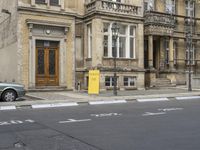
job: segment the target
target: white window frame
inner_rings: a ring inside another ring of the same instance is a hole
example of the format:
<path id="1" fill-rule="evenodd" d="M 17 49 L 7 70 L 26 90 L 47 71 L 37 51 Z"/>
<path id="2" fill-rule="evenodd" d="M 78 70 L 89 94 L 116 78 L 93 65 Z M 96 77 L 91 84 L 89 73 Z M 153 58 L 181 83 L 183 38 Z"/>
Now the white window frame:
<path id="1" fill-rule="evenodd" d="M 146 10 L 143 11 L 149 11 L 149 10 L 154 10 L 154 0 L 144 0 L 144 3 L 146 3 L 147 4 L 147 7 Z M 144 5 L 146 5 L 144 4 Z M 145 8 L 144 9 L 145 9 Z"/>
<path id="2" fill-rule="evenodd" d="M 88 38 L 87 43 L 88 41 L 87 46 L 87 50 L 88 48 L 87 54 L 87 58 L 92 58 L 92 23 L 88 24 L 87 25 L 87 36 Z"/>
<path id="3" fill-rule="evenodd" d="M 58 7 L 59 6 L 62 6 L 63 9 L 64 5 L 64 0 L 58 0 Z M 50 0 L 45 0 L 45 4 L 48 6 L 57 6 L 57 5 L 50 5 Z M 34 1 L 36 0 L 31 0 L 31 5 L 33 5 L 38 4 Z"/>
<path id="4" fill-rule="evenodd" d="M 114 85 L 114 77 L 112 76 L 105 76 L 105 87 L 113 87 Z M 107 83 L 110 85 L 106 85 L 107 81 L 106 83 L 106 78 L 109 78 L 109 82 Z M 118 83 L 118 78 L 117 80 L 117 85 Z"/>
<path id="5" fill-rule="evenodd" d="M 176 0 L 166 0 L 165 10 L 168 14 L 169 13 L 175 14 L 176 12 Z"/>
<path id="6" fill-rule="evenodd" d="M 136 26 L 132 25 L 122 24 L 120 25 L 126 26 L 125 32 L 124 34 L 120 34 L 120 32 L 117 40 L 117 53 L 116 57 L 119 58 L 131 59 L 135 59 L 136 57 L 135 52 L 136 54 L 135 50 L 136 46 L 135 47 L 136 41 L 135 43 L 136 39 L 136 36 L 135 38 L 136 32 Z M 114 45 L 112 38 L 112 28 L 111 30 L 113 22 L 109 23 L 110 22 L 104 22 L 106 25 L 106 23 L 109 24 L 108 28 L 108 32 L 104 32 L 103 35 L 103 39 L 104 37 L 104 36 L 108 36 L 108 56 L 106 56 L 103 54 L 104 57 L 113 58 L 112 51 L 113 43 Z M 119 48 L 120 44 L 119 46 L 119 39 L 120 37 L 125 38 L 125 55 L 124 57 L 120 57 Z M 133 57 L 130 57 L 130 41 L 131 37 L 133 40 Z M 132 26 L 133 28 L 133 35 L 130 35 L 130 30 Z"/>
<path id="7" fill-rule="evenodd" d="M 136 87 L 136 78 L 137 80 L 136 76 L 124 76 L 123 81 L 124 88 L 125 87 Z M 127 80 L 128 85 L 125 85 L 125 78 L 128 78 L 128 82 Z M 131 85 L 132 80 L 134 83 L 134 85 Z"/>
<path id="8" fill-rule="evenodd" d="M 186 0 L 185 3 L 186 16 L 190 17 L 194 17 L 195 15 L 195 8 L 194 10 L 195 6 L 194 8 L 194 2 L 189 0 Z M 193 14 L 191 14 L 191 11 L 193 11 Z M 192 2 L 192 7 L 190 7 L 191 5 Z"/>

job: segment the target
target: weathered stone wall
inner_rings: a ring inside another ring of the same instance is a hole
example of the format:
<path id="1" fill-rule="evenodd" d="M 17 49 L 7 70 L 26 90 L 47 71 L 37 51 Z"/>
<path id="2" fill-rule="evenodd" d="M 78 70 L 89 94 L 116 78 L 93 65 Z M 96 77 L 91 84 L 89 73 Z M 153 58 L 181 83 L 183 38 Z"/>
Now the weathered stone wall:
<path id="1" fill-rule="evenodd" d="M 11 14 L 0 12 L 0 81 L 15 82 L 20 82 L 19 69 L 18 63 L 19 65 L 18 59 L 20 55 L 17 45 L 17 0 L 0 0 L 0 11 L 3 9 L 7 10 Z"/>

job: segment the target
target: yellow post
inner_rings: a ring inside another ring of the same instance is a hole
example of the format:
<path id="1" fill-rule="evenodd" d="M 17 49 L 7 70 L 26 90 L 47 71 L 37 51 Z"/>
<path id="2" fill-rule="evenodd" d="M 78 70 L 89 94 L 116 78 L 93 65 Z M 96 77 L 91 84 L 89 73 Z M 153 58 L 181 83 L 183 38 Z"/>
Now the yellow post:
<path id="1" fill-rule="evenodd" d="M 89 73 L 89 82 L 88 86 L 89 84 L 88 90 L 88 94 L 99 94 L 99 87 L 100 75 L 100 71 L 98 70 L 90 70 Z"/>

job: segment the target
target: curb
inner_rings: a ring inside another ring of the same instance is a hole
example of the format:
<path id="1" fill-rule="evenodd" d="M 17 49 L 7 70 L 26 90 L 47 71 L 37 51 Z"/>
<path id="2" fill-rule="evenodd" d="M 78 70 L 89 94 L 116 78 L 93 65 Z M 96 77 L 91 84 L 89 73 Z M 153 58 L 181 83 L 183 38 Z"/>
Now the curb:
<path id="1" fill-rule="evenodd" d="M 99 105 L 116 104 L 124 104 L 132 102 L 138 102 L 142 103 L 147 102 L 158 102 L 171 101 L 178 100 L 176 101 L 186 100 L 200 99 L 200 96 L 186 96 L 180 97 L 182 96 L 178 96 L 176 97 L 164 97 L 156 98 L 158 97 L 144 98 L 122 99 L 104 100 L 91 101 L 79 102 L 63 102 L 45 103 L 31 104 L 23 105 L 25 104 L 19 105 L 10 105 L 0 106 L 0 111 L 3 110 L 9 110 L 24 109 L 29 108 L 33 109 L 50 108 L 68 107 L 74 106 L 89 105 L 93 106 L 95 105 Z"/>

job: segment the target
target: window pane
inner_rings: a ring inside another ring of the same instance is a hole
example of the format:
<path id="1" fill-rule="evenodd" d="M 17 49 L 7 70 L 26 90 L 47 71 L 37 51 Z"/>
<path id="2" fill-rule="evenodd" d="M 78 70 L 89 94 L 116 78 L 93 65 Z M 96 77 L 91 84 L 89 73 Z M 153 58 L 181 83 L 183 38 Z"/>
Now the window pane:
<path id="1" fill-rule="evenodd" d="M 56 50 L 53 49 L 49 50 L 49 74 L 51 75 L 55 75 L 55 70 L 56 60 L 56 56 L 55 51 Z"/>
<path id="2" fill-rule="evenodd" d="M 104 57 L 108 57 L 108 36 L 106 35 L 104 35 Z"/>
<path id="3" fill-rule="evenodd" d="M 134 58 L 133 53 L 134 55 L 134 38 L 130 38 L 130 58 Z"/>
<path id="4" fill-rule="evenodd" d="M 126 26 L 124 25 L 119 25 L 119 33 L 125 35 L 126 31 Z"/>
<path id="5" fill-rule="evenodd" d="M 44 49 L 38 49 L 38 62 L 36 63 L 38 63 L 37 67 L 38 65 L 37 70 L 38 74 L 44 74 L 45 67 L 44 66 L 44 57 L 45 53 L 44 55 Z"/>
<path id="6" fill-rule="evenodd" d="M 132 25 L 130 28 L 130 35 L 133 36 L 134 36 L 134 27 Z"/>
<path id="7" fill-rule="evenodd" d="M 112 39 L 112 57 L 117 57 L 117 52 L 116 43 L 114 39 Z"/>
<path id="8" fill-rule="evenodd" d="M 135 84 L 135 82 L 134 77 L 131 77 L 130 80 L 130 86 L 134 86 Z"/>
<path id="9" fill-rule="evenodd" d="M 124 37 L 120 37 L 119 40 L 119 57 L 125 57 L 126 53 L 126 38 Z"/>
<path id="10" fill-rule="evenodd" d="M 50 0 L 50 5 L 59 5 L 59 0 Z"/>
<path id="11" fill-rule="evenodd" d="M 44 4 L 45 2 L 45 0 L 35 0 L 36 5 L 37 3 L 40 4 Z"/>
<path id="12" fill-rule="evenodd" d="M 104 23 L 104 29 L 103 29 L 105 34 L 105 32 L 108 32 L 109 26 L 111 24 L 107 23 Z"/>
<path id="13" fill-rule="evenodd" d="M 110 86 L 110 77 L 105 77 L 105 86 Z"/>

